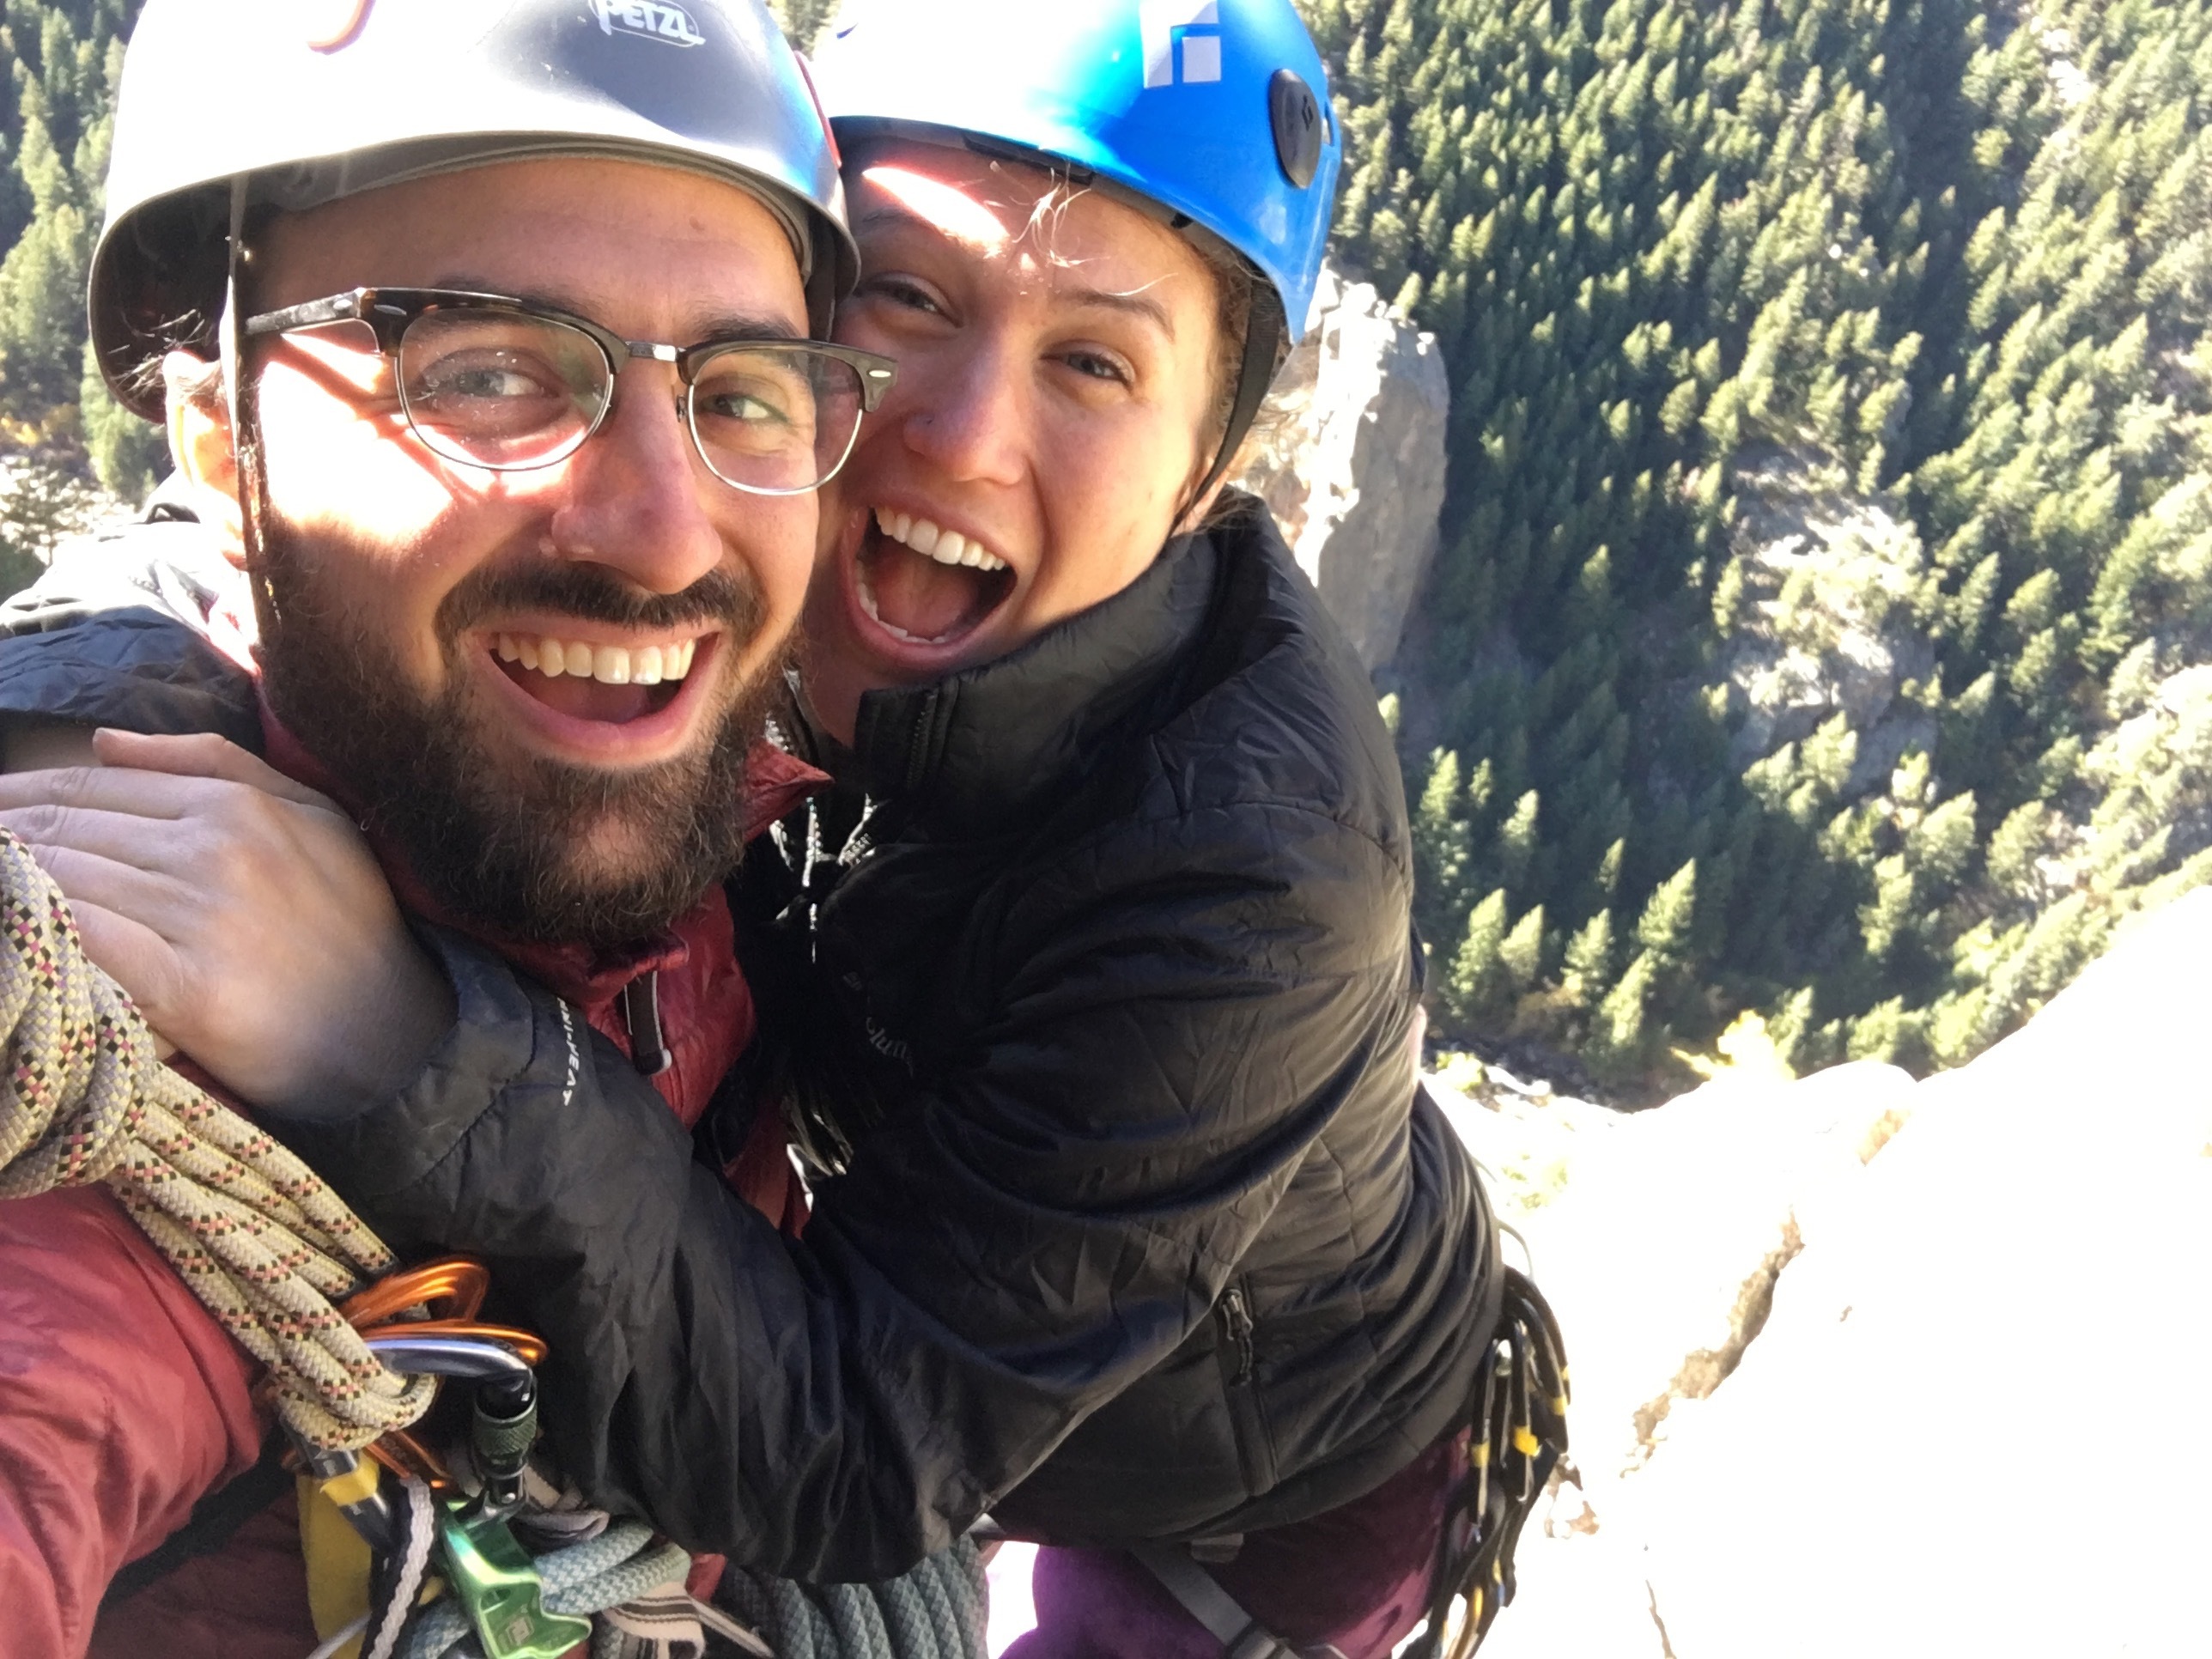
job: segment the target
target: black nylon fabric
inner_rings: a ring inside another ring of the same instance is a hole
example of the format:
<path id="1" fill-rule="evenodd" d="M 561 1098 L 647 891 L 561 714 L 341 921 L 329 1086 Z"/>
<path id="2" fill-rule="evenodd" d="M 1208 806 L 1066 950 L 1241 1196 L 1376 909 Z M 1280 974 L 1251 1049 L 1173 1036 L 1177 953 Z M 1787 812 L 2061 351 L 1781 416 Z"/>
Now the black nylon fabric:
<path id="1" fill-rule="evenodd" d="M 263 742 L 252 682 L 207 641 L 205 615 L 222 587 L 236 582 L 203 530 L 179 507 L 157 496 L 146 520 L 64 545 L 38 583 L 0 606 L 0 718 L 31 716 L 165 735 L 215 732 L 258 754 Z"/>
<path id="2" fill-rule="evenodd" d="M 1302 1520 L 1371 1490 L 1462 1420 L 1499 1291 L 1474 1167 L 1415 1082 L 1409 1037 L 1419 990 L 1403 787 L 1366 678 L 1273 531 L 1259 514 L 1176 545 L 1132 588 L 1000 662 L 921 691 L 873 696 L 827 819 L 869 817 L 850 860 L 802 890 L 804 823 L 779 831 L 791 864 L 756 846 L 735 895 L 767 1044 L 709 1114 L 752 1112 L 761 1089 L 852 1149 L 795 1244 L 730 1194 L 647 1083 L 551 996 L 465 940 L 439 935 L 460 1021 L 404 1094 L 341 1124 L 289 1127 L 286 1137 L 402 1250 L 471 1249 L 491 1262 L 501 1311 L 548 1337 L 544 1417 L 555 1446 L 595 1501 L 646 1516 L 680 1542 L 789 1577 L 872 1580 L 902 1571 L 990 1510 L 1017 1532 L 1068 1543 L 1207 1536 Z M 0 646 L 0 714 L 22 707 L 9 693 L 14 642 Z M 111 624 L 89 623 L 75 648 L 90 660 Z"/>

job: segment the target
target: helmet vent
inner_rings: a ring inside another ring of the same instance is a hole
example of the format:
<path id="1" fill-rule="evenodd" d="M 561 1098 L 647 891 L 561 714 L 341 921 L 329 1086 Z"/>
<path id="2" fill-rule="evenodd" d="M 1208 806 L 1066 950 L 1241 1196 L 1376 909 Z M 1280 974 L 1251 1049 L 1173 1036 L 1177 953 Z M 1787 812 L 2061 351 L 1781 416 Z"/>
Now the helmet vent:
<path id="1" fill-rule="evenodd" d="M 1317 99 L 1305 81 L 1291 70 L 1279 70 L 1271 82 L 1269 92 L 1270 112 L 1279 161 L 1285 175 L 1299 189 L 1310 188 L 1316 174 L 1324 145 L 1324 130 Z"/>

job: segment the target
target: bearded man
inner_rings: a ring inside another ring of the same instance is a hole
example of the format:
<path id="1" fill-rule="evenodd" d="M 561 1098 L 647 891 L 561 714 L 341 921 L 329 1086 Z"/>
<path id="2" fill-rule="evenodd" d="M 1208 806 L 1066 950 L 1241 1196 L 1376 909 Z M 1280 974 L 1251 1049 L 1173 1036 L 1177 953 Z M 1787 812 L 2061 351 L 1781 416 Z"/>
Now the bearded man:
<path id="1" fill-rule="evenodd" d="M 51 575 L 0 648 L 1 820 L 35 846 L 70 892 L 91 954 L 138 985 L 149 1024 L 179 1049 L 240 1056 L 216 1080 L 245 1098 L 335 1117 L 411 1079 L 434 1046 L 441 1066 L 498 1074 L 518 1026 L 471 996 L 470 939 L 556 993 L 615 1046 L 694 1124 L 752 1034 L 722 888 L 745 838 L 810 787 L 805 769 L 755 746 L 811 571 L 817 486 L 842 461 L 890 366 L 811 340 L 854 272 L 830 143 L 798 64 L 757 0 L 692 1 L 678 41 L 617 7 L 563 0 L 401 0 L 333 9 L 287 0 L 150 0 L 126 58 L 106 230 L 93 270 L 94 347 L 112 386 L 140 413 L 166 415 L 178 476 L 132 538 L 228 546 L 236 569 L 181 567 L 125 628 L 45 632 L 111 600 L 100 561 Z M 78 1192 L 0 1206 L 0 1587 L 11 1654 L 298 1655 L 316 1644 L 283 1503 L 236 1528 L 222 1556 L 176 1571 L 95 1620 L 111 1579 L 263 1455 L 252 1368 L 104 1193 Z M 778 1127 L 736 1123 L 725 1176 L 781 1225 L 800 1214 Z M 222 995 L 232 963 L 274 962 L 326 1020 Z M 301 1078 L 345 1054 L 349 1088 L 302 1101 Z M 283 925 L 255 920 L 280 869 Z"/>

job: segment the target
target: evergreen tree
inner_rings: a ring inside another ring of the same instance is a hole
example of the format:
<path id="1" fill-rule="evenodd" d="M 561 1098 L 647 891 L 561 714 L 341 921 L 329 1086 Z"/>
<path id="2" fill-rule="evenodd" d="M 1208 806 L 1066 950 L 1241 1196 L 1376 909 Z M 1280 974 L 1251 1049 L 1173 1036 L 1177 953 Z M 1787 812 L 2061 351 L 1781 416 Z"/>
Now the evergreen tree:
<path id="1" fill-rule="evenodd" d="M 149 483 L 161 442 L 115 406 L 88 363 L 84 293 L 90 254 L 100 225 L 124 40 L 137 13 L 137 0 L 7 0 L 0 11 L 0 61 L 4 61 L 9 90 L 0 145 L 10 163 L 0 215 L 11 236 L 0 270 L 0 447 L 38 453 L 77 471 L 95 470 L 112 487 L 136 491 Z"/>
<path id="2" fill-rule="evenodd" d="M 0 462 L 0 580 L 12 594 L 38 579 L 58 543 L 85 532 L 91 523 L 95 503 L 86 484 L 69 470 L 42 456 L 20 456 Z"/>
<path id="3" fill-rule="evenodd" d="M 770 0 L 770 8 L 788 39 L 802 52 L 813 51 L 823 31 L 837 10 L 838 0 Z"/>
<path id="4" fill-rule="evenodd" d="M 1498 1014 L 1510 1000 L 1515 979 L 1504 955 L 1509 934 L 1507 896 L 1504 889 L 1495 890 L 1469 913 L 1466 932 L 1452 962 L 1444 988 L 1445 1004 L 1457 1020 L 1469 1024 L 1485 1021 Z"/>
<path id="5" fill-rule="evenodd" d="M 1503 889 L 1514 911 L 1583 917 L 1549 973 L 1564 995 L 1520 999 L 1516 1018 L 1620 1078 L 1672 1041 L 1703 1042 L 1744 1007 L 1764 1007 L 1800 1069 L 1862 1051 L 1951 1064 L 1999 1035 L 2126 912 L 2191 878 L 2209 834 L 2189 817 L 2189 763 L 2116 737 L 2212 643 L 2212 0 L 2056 0 L 2034 19 L 1961 0 L 1826 0 L 1705 7 L 1662 0 L 1308 0 L 1347 141 L 1336 255 L 1435 331 L 1453 380 L 1451 485 L 1434 589 L 1403 651 L 1406 738 L 1488 779 L 1497 800 L 1454 811 L 1453 876 L 1420 897 L 1432 937 L 1463 939 L 1478 897 Z M 1937 653 L 1935 673 L 1903 689 L 1930 729 L 1887 793 L 1846 720 L 1747 756 L 1726 667 L 1730 638 L 1775 624 L 1744 578 L 1747 494 L 1776 456 L 1809 468 L 1830 493 L 1909 522 L 1930 556 L 1920 586 L 1892 600 Z M 1640 918 L 1626 972 L 1614 961 L 1613 915 Z M 2069 846 L 2075 888 L 2045 873 Z"/>
<path id="6" fill-rule="evenodd" d="M 1675 1045 L 1703 1043 L 1753 1008 L 1800 1072 L 1861 1052 L 1919 1066 L 1967 1060 L 2064 984 L 2128 914 L 2212 875 L 2212 724 L 2194 690 L 2212 637 L 2212 0 L 2049 0 L 2033 15 L 1978 0 L 1304 0 L 1331 70 L 1346 151 L 1334 255 L 1433 330 L 1453 386 L 1443 551 L 1401 658 L 1393 729 L 1409 762 L 1418 924 L 1437 947 L 1435 1012 L 1445 1038 L 1550 1042 L 1633 1092 Z M 159 465 L 161 434 L 115 408 L 86 358 L 81 285 L 100 210 L 112 97 L 136 0 L 0 0 L 0 447 L 138 493 Z M 1751 568 L 1754 525 L 1778 469 L 1814 479 L 1828 518 L 1879 514 L 1908 528 L 1926 556 L 1868 621 L 1924 653 L 1877 733 L 1842 715 L 1766 737 L 1748 724 L 1738 653 L 1766 638 L 1814 658 L 1823 611 L 1809 574 L 1777 591 Z M 776 0 L 793 40 L 818 37 L 834 0 Z M 27 481 L 17 488 L 26 526 L 48 510 Z"/>

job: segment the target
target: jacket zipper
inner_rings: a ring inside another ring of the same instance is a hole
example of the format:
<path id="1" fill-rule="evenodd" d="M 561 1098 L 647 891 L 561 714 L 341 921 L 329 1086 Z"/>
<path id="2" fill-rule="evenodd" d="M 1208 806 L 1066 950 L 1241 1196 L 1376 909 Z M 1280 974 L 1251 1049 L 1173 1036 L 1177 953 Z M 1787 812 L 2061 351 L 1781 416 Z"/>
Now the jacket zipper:
<path id="1" fill-rule="evenodd" d="M 1232 1387 L 1245 1387 L 1251 1382 L 1254 1364 L 1254 1324 L 1241 1288 L 1232 1286 L 1224 1294 L 1219 1305 L 1224 1326 L 1236 1348 L 1238 1364 L 1230 1381 Z"/>
<path id="2" fill-rule="evenodd" d="M 672 1066 L 674 1059 L 665 1045 L 658 1003 L 658 970 L 650 970 L 626 986 L 621 996 L 625 1023 L 630 1036 L 633 1066 L 641 1074 L 648 1078 L 659 1076 Z"/>
<path id="3" fill-rule="evenodd" d="M 1275 1480 L 1273 1455 L 1262 1416 L 1255 1376 L 1255 1325 L 1248 1294 L 1241 1285 L 1226 1288 L 1215 1308 L 1224 1340 L 1222 1352 L 1225 1400 L 1240 1469 L 1248 1493 L 1255 1498 L 1273 1489 Z"/>

